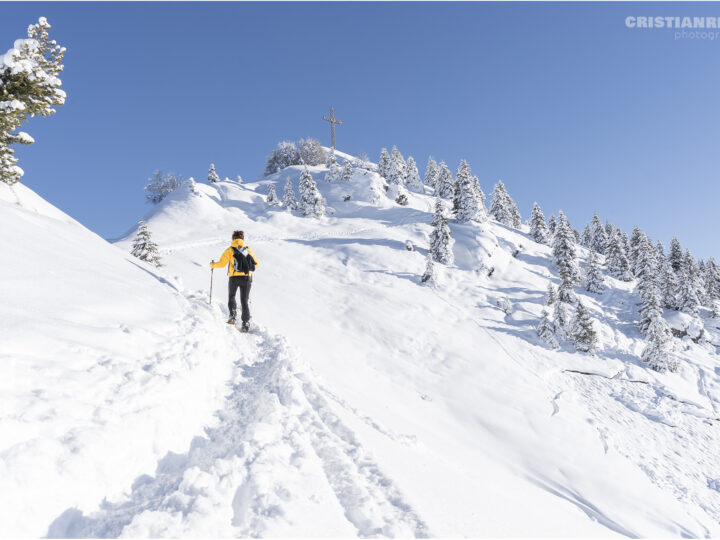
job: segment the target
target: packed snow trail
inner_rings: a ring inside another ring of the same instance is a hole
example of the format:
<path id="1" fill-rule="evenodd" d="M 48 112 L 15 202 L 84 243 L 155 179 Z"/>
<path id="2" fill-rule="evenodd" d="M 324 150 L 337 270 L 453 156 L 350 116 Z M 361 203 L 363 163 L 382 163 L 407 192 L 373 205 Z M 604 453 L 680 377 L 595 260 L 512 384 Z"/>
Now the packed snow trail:
<path id="1" fill-rule="evenodd" d="M 217 414 L 218 426 L 207 429 L 204 436 L 195 437 L 187 454 L 170 453 L 159 462 L 155 476 L 144 476 L 135 480 L 129 500 L 116 503 L 104 502 L 100 511 L 86 516 L 74 508 L 67 510 L 51 525 L 47 535 L 54 537 L 176 537 L 192 535 L 215 536 L 298 536 L 311 535 L 428 537 L 427 526 L 349 428 L 334 414 L 309 372 L 299 369 L 299 361 L 284 339 L 262 329 L 238 339 L 239 358 L 236 363 L 225 405 Z M 339 520 L 327 511 L 327 504 L 339 505 L 346 520 Z"/>

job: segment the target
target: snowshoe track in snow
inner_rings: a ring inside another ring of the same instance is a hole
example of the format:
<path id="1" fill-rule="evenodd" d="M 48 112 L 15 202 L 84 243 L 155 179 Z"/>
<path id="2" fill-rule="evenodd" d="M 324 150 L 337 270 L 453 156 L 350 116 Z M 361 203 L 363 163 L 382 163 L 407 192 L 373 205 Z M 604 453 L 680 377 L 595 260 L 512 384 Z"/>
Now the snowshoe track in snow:
<path id="1" fill-rule="evenodd" d="M 68 509 L 52 523 L 48 532 L 51 537 L 226 536 L 287 536 L 300 530 L 310 537 L 324 532 L 313 522 L 312 511 L 327 513 L 327 505 L 320 504 L 316 497 L 334 497 L 343 515 L 344 530 L 362 537 L 377 536 L 428 537 L 428 527 L 406 501 L 391 479 L 384 474 L 350 429 L 333 413 L 321 390 L 309 374 L 298 368 L 300 363 L 284 339 L 259 328 L 254 334 L 238 336 L 242 356 L 238 359 L 224 408 L 217 412 L 215 425 L 193 440 L 187 454 L 169 453 L 159 462 L 154 477 L 143 475 L 135 480 L 127 500 L 113 503 L 104 500 L 99 510 L 86 516 L 78 509 Z"/>

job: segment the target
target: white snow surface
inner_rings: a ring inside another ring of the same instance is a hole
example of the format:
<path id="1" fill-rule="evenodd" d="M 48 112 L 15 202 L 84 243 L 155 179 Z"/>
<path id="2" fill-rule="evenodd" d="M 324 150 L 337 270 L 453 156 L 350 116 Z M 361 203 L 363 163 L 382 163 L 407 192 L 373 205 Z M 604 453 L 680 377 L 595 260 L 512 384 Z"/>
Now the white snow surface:
<path id="1" fill-rule="evenodd" d="M 449 224 L 455 241 L 453 267 L 438 265 L 438 288 L 421 286 L 433 207 L 432 196 L 411 193 L 406 208 L 385 197 L 383 179 L 373 172 L 357 171 L 350 182 L 325 182 L 325 166 L 310 168 L 330 211 L 326 218 L 307 218 L 264 203 L 269 183 L 281 194 L 288 176 L 297 188 L 302 167 L 290 167 L 257 182 L 197 184 L 197 194 L 182 186 L 144 216 L 166 266 L 155 269 L 128 256 L 136 226 L 113 247 L 23 187 L 0 187 L 0 223 L 3 227 L 0 302 L 0 536 L 121 537 L 250 536 L 256 537 L 443 536 L 503 537 L 720 536 L 720 410 L 720 332 L 702 312 L 703 331 L 675 340 L 680 372 L 660 374 L 646 368 L 638 357 L 645 343 L 634 322 L 638 317 L 633 285 L 608 278 L 608 290 L 597 296 L 576 288 L 595 320 L 601 343 L 596 356 L 546 348 L 535 332 L 549 280 L 558 283 L 548 247 L 534 243 L 526 232 L 494 223 Z M 209 264 L 229 245 L 231 231 L 241 228 L 260 262 L 252 284 L 253 333 L 241 334 L 225 324 L 226 277 L 215 270 L 213 306 L 208 306 Z"/>

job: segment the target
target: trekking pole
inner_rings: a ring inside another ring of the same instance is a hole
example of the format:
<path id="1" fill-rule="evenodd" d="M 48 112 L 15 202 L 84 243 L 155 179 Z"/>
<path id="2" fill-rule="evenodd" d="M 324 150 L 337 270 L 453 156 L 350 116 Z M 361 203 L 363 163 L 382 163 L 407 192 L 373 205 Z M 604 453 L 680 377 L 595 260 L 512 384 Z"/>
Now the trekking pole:
<path id="1" fill-rule="evenodd" d="M 213 280 L 214 268 L 211 268 L 211 272 L 210 289 L 209 304 L 212 305 L 212 298 Z M 212 262 L 214 263 L 215 261 L 213 260 Z"/>

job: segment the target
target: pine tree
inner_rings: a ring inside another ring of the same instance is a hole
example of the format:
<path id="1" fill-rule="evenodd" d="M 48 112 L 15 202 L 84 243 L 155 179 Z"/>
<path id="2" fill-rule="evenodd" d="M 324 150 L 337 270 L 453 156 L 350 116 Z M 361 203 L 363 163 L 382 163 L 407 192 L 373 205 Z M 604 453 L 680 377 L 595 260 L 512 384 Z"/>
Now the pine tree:
<path id="1" fill-rule="evenodd" d="M 241 184 L 243 183 L 243 179 L 242 178 L 240 174 L 236 175 L 236 183 Z"/>
<path id="2" fill-rule="evenodd" d="M 139 223 L 139 227 L 137 235 L 133 243 L 131 254 L 136 257 L 157 267 L 162 266 L 157 244 L 152 241 L 150 232 L 145 221 L 141 220 Z"/>
<path id="3" fill-rule="evenodd" d="M 477 198 L 479 204 L 478 211 L 478 215 L 476 221 L 483 222 L 487 220 L 488 212 L 485 203 L 486 198 L 484 193 L 480 186 L 479 180 L 477 176 L 473 175 L 472 179 L 474 188 L 476 192 Z"/>
<path id="4" fill-rule="evenodd" d="M 607 251 L 609 239 L 607 233 L 602 224 L 596 212 L 594 213 L 591 226 L 591 241 L 590 248 L 598 253 L 603 255 L 607 254 Z"/>
<path id="5" fill-rule="evenodd" d="M 587 310 L 581 301 L 578 301 L 576 308 L 572 334 L 572 339 L 576 347 L 580 351 L 585 352 L 594 353 L 597 347 L 598 342 L 598 338 L 593 326 L 593 322 Z"/>
<path id="6" fill-rule="evenodd" d="M 679 294 L 677 277 L 670 264 L 667 259 L 662 259 L 660 268 L 659 269 L 659 281 L 660 293 L 664 307 L 668 309 L 679 310 L 680 306 L 678 298 Z"/>
<path id="7" fill-rule="evenodd" d="M 553 349 L 559 348 L 559 345 L 556 336 L 556 331 L 555 326 L 549 317 L 547 310 L 543 309 L 543 311 L 538 325 L 536 329 L 538 336 Z"/>
<path id="8" fill-rule="evenodd" d="M 478 219 L 478 215 L 480 211 L 480 204 L 474 178 L 466 161 L 462 159 L 457 172 L 455 182 L 455 193 L 454 202 L 456 215 L 458 222 L 467 222 Z M 479 219 L 482 219 L 482 214 Z"/>
<path id="9" fill-rule="evenodd" d="M 413 191 L 423 193 L 423 184 L 420 178 L 416 163 L 413 157 L 409 155 L 406 165 L 406 184 L 409 189 Z"/>
<path id="10" fill-rule="evenodd" d="M 215 170 L 215 166 L 211 162 L 207 179 L 209 183 L 217 183 L 220 179 Z"/>
<path id="11" fill-rule="evenodd" d="M 704 278 L 706 297 L 709 303 L 708 307 L 712 307 L 712 302 L 716 301 L 720 296 L 720 269 L 712 256 L 705 265 Z"/>
<path id="12" fill-rule="evenodd" d="M 390 165 L 387 179 L 389 183 L 402 186 L 406 185 L 406 163 L 402 155 L 397 148 L 398 147 L 393 146 L 390 158 Z"/>
<path id="13" fill-rule="evenodd" d="M 553 316 L 556 335 L 560 336 L 562 338 L 566 338 L 571 332 L 571 327 L 572 319 L 568 310 L 568 303 L 561 301 L 556 301 L 553 306 Z"/>
<path id="14" fill-rule="evenodd" d="M 172 173 L 165 174 L 162 171 L 156 170 L 151 178 L 148 179 L 145 187 L 146 197 L 149 201 L 155 204 L 160 203 L 169 194 L 178 188 L 184 181 L 182 176 Z"/>
<path id="15" fill-rule="evenodd" d="M 693 259 L 689 251 L 686 252 L 681 263 L 678 293 L 679 307 L 684 312 L 693 315 L 698 315 L 700 305 L 700 301 L 698 293 L 697 270 Z"/>
<path id="16" fill-rule="evenodd" d="M 592 232 L 590 226 L 590 224 L 586 224 L 581 235 L 580 244 L 584 247 L 588 249 L 592 249 Z"/>
<path id="17" fill-rule="evenodd" d="M 500 179 L 495 186 L 491 195 L 492 199 L 490 210 L 490 214 L 499 222 L 516 228 L 521 225 L 521 217 L 516 205 L 508 193 L 502 181 Z"/>
<path id="18" fill-rule="evenodd" d="M 605 230 L 607 238 L 607 242 L 609 243 L 614 235 L 615 233 L 615 228 L 612 223 L 606 220 L 605 226 Z"/>
<path id="19" fill-rule="evenodd" d="M 671 333 L 669 327 L 662 317 L 655 317 L 648 326 L 647 333 L 647 344 L 641 355 L 643 362 L 647 363 L 650 368 L 660 372 L 668 371 L 675 372 L 679 366 L 676 360 L 670 357 L 669 350 L 671 339 Z"/>
<path id="20" fill-rule="evenodd" d="M 266 199 L 266 203 L 270 206 L 278 206 L 280 203 L 278 199 L 276 194 L 274 185 L 270 184 L 268 187 L 268 191 Z"/>
<path id="21" fill-rule="evenodd" d="M 554 235 L 556 230 L 557 222 L 556 218 L 554 214 L 551 214 L 550 218 L 548 220 L 548 229 L 551 235 Z"/>
<path id="22" fill-rule="evenodd" d="M 436 272 L 433 260 L 432 254 L 429 250 L 426 260 L 426 267 L 424 272 L 421 278 L 421 282 L 430 286 L 433 287 L 437 285 Z"/>
<path id="23" fill-rule="evenodd" d="M 639 227 L 634 227 L 629 241 L 630 248 L 628 254 L 632 272 L 634 276 L 638 276 L 638 271 L 637 264 L 639 255 L 639 251 L 646 243 L 646 241 L 650 239 L 641 231 Z"/>
<path id="24" fill-rule="evenodd" d="M 534 202 L 530 220 L 530 234 L 536 242 L 543 244 L 548 244 L 550 240 L 550 233 L 547 226 L 543 212 L 537 202 Z"/>
<path id="25" fill-rule="evenodd" d="M 306 168 L 302 173 L 300 179 L 299 190 L 300 194 L 299 209 L 305 216 L 322 217 L 325 212 L 324 199 L 318 190 L 316 184 L 309 171 Z"/>
<path id="26" fill-rule="evenodd" d="M 546 305 L 550 306 L 557 302 L 558 301 L 557 292 L 556 288 L 550 283 L 548 284 L 547 292 L 547 296 Z"/>
<path id="27" fill-rule="evenodd" d="M 44 17 L 39 17 L 38 23 L 30 25 L 27 30 L 28 39 L 16 40 L 13 47 L 0 57 L 0 181 L 10 185 L 17 183 L 25 172 L 17 165 L 18 161 L 14 154 L 13 144 L 31 145 L 35 140 L 27 133 L 15 131 L 32 117 L 45 117 L 55 113 L 55 108 L 64 104 L 66 95 L 61 86 L 60 74 L 63 70 L 62 62 L 65 50 L 49 37 L 48 31 L 51 27 Z"/>
<path id="28" fill-rule="evenodd" d="M 430 156 L 427 164 L 426 171 L 424 179 L 424 184 L 434 189 L 437 183 L 437 177 L 439 173 L 439 168 L 437 164 L 432 156 Z"/>
<path id="29" fill-rule="evenodd" d="M 623 239 L 619 230 L 615 230 L 614 235 L 609 239 L 607 256 L 609 272 L 616 278 L 626 282 L 632 280 L 632 275 L 630 271 L 630 265 L 624 247 Z"/>
<path id="30" fill-rule="evenodd" d="M 345 159 L 341 173 L 341 180 L 348 182 L 352 179 L 353 171 L 352 161 Z"/>
<path id="31" fill-rule="evenodd" d="M 584 284 L 586 291 L 594 293 L 599 293 L 604 291 L 605 287 L 603 274 L 600 265 L 599 255 L 593 250 L 591 250 L 585 277 Z"/>
<path id="32" fill-rule="evenodd" d="M 679 273 L 683 266 L 683 262 L 684 256 L 682 248 L 677 238 L 675 236 L 671 241 L 670 246 L 670 250 L 668 255 L 668 259 L 671 266 L 674 272 Z"/>
<path id="33" fill-rule="evenodd" d="M 447 199 L 454 197 L 454 182 L 452 174 L 445 162 L 441 162 L 437 178 L 435 190 L 435 195 Z"/>
<path id="34" fill-rule="evenodd" d="M 342 179 L 342 169 L 336 161 L 332 161 L 327 165 L 328 171 L 325 176 L 325 181 L 330 182 L 336 181 Z"/>
<path id="35" fill-rule="evenodd" d="M 313 166 L 325 164 L 327 156 L 325 151 L 321 144 L 318 140 L 308 137 L 309 138 L 301 139 L 298 143 L 297 148 L 300 159 L 300 163 L 303 163 L 308 166 Z"/>
<path id="36" fill-rule="evenodd" d="M 298 202 L 294 190 L 293 185 L 289 177 L 288 177 L 285 184 L 282 202 L 284 207 L 290 210 L 296 210 L 298 207 Z"/>
<path id="37" fill-rule="evenodd" d="M 301 163 L 301 159 L 300 154 L 294 142 L 290 141 L 280 141 L 275 149 L 271 152 L 267 158 L 267 163 L 265 171 L 266 176 L 293 165 L 297 165 Z"/>
<path id="38" fill-rule="evenodd" d="M 447 219 L 445 216 L 445 209 L 443 201 L 441 197 L 437 197 L 435 204 L 435 215 L 432 224 L 434 228 L 430 236 L 430 251 L 434 261 L 444 264 L 451 264 L 455 261 L 452 249 L 454 242 L 449 228 Z"/>
<path id="39" fill-rule="evenodd" d="M 654 319 L 662 317 L 662 310 L 660 293 L 654 281 L 651 280 L 646 283 L 641 291 L 640 321 L 639 325 L 641 332 L 647 334 L 650 326 Z"/>
<path id="40" fill-rule="evenodd" d="M 328 151 L 326 158 L 325 165 L 329 170 L 333 165 L 337 166 L 337 159 L 335 153 L 335 149 L 331 147 L 329 153 Z M 307 166 L 308 164 L 306 163 L 302 163 Z"/>
<path id="41" fill-rule="evenodd" d="M 657 288 L 660 279 L 659 274 L 658 258 L 656 250 L 648 237 L 641 233 L 636 240 L 634 273 L 638 281 L 637 287 L 642 298 L 645 288 L 651 285 Z"/>
<path id="42" fill-rule="evenodd" d="M 565 217 L 563 212 L 560 210 L 553 242 L 553 255 L 555 264 L 556 264 L 561 282 L 558 295 L 560 301 L 571 303 L 574 301 L 573 287 L 580 275 L 577 263 L 577 254 L 574 241 L 570 226 Z"/>
<path id="43" fill-rule="evenodd" d="M 382 148 L 378 162 L 378 167 L 377 171 L 380 176 L 387 179 L 389 175 L 390 167 L 390 156 L 386 148 Z"/>

